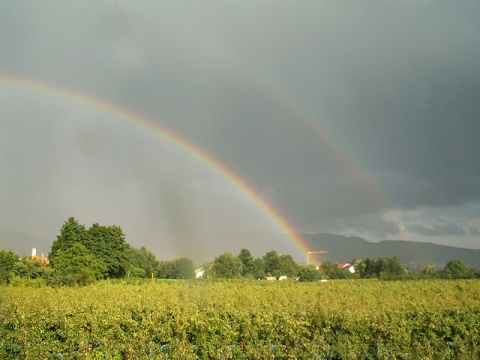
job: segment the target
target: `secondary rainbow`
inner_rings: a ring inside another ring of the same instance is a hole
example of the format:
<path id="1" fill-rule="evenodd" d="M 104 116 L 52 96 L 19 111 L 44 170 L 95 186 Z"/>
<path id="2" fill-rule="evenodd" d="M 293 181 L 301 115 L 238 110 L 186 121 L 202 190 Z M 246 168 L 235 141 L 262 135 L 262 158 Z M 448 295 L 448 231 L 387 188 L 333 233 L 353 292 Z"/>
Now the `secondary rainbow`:
<path id="1" fill-rule="evenodd" d="M 153 132 L 198 160 L 204 164 L 209 168 L 232 184 L 236 189 L 248 197 L 278 228 L 281 232 L 285 234 L 296 247 L 301 254 L 305 254 L 307 246 L 302 238 L 290 223 L 249 184 L 225 165 L 203 150 L 167 128 L 158 124 L 151 119 L 136 113 L 120 105 L 112 103 L 100 98 L 91 96 L 76 90 L 69 89 L 64 87 L 17 76 L 4 75 L 0 74 L 0 84 L 20 89 L 25 89 L 71 100 L 106 112 L 112 114 L 125 121 L 131 122 Z"/>

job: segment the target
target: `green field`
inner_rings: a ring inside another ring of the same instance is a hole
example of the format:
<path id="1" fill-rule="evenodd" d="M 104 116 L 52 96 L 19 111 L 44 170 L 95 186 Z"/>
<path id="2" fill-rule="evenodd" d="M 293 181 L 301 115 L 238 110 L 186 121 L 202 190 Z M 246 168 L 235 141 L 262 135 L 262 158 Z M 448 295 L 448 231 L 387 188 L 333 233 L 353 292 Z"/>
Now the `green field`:
<path id="1" fill-rule="evenodd" d="M 307 283 L 252 281 L 213 282 L 207 281 L 151 281 L 141 284 L 113 283 L 107 281 L 84 287 L 41 288 L 5 286 L 0 288 L 0 359 L 228 359 L 279 358 L 302 359 L 453 359 L 469 359 L 480 358 L 480 282 L 476 280 L 437 280 L 401 281 L 345 280 L 325 283 Z"/>

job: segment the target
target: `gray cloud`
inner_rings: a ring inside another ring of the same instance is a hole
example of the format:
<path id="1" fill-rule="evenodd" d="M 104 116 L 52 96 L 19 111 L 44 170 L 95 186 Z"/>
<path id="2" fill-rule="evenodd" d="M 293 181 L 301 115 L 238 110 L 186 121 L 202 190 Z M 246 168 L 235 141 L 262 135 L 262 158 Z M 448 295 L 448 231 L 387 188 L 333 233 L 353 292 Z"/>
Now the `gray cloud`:
<path id="1" fill-rule="evenodd" d="M 449 236 L 453 235 L 458 236 L 462 236 L 467 235 L 467 231 L 461 227 L 455 224 L 450 223 L 446 223 L 434 224 L 433 226 L 429 227 L 419 223 L 407 226 L 410 232 L 417 233 L 422 235 L 431 236 Z"/>

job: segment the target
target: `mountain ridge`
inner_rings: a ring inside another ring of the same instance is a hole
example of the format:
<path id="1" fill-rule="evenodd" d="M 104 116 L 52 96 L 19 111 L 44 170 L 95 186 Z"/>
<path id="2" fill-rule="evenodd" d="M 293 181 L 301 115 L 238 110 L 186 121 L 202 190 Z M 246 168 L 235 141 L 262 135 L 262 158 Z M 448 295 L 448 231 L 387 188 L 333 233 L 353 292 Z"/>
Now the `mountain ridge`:
<path id="1" fill-rule="evenodd" d="M 355 259 L 362 259 L 369 258 L 374 259 L 386 257 L 397 257 L 402 263 L 406 267 L 417 270 L 422 270 L 428 265 L 432 265 L 438 268 L 443 268 L 448 261 L 452 259 L 459 259 L 470 267 L 480 268 L 480 249 L 471 249 L 446 245 L 442 245 L 429 242 L 419 242 L 403 240 L 383 240 L 379 242 L 370 242 L 362 238 L 323 233 L 307 234 L 302 236 L 312 251 L 320 248 L 329 252 L 320 256 L 318 260 L 338 262 L 346 262 Z"/>

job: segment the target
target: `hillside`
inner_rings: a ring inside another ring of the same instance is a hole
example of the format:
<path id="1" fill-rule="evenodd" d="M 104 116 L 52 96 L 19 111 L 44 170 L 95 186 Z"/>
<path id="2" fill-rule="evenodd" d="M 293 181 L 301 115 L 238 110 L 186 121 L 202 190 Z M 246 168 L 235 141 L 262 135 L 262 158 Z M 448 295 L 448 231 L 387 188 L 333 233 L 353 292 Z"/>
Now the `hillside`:
<path id="1" fill-rule="evenodd" d="M 427 264 L 433 265 L 438 269 L 443 268 L 446 263 L 452 259 L 460 259 L 469 267 L 480 268 L 480 249 L 470 249 L 441 245 L 430 243 L 395 240 L 388 240 L 375 243 L 356 237 L 348 237 L 337 235 L 322 233 L 310 235 L 305 234 L 303 237 L 308 245 L 310 250 L 325 250 L 330 252 L 316 257 L 317 260 L 327 260 L 335 262 L 345 262 L 355 259 L 363 259 L 368 257 L 374 259 L 381 257 L 396 257 L 400 259 L 403 265 L 412 269 L 423 270 Z"/>

